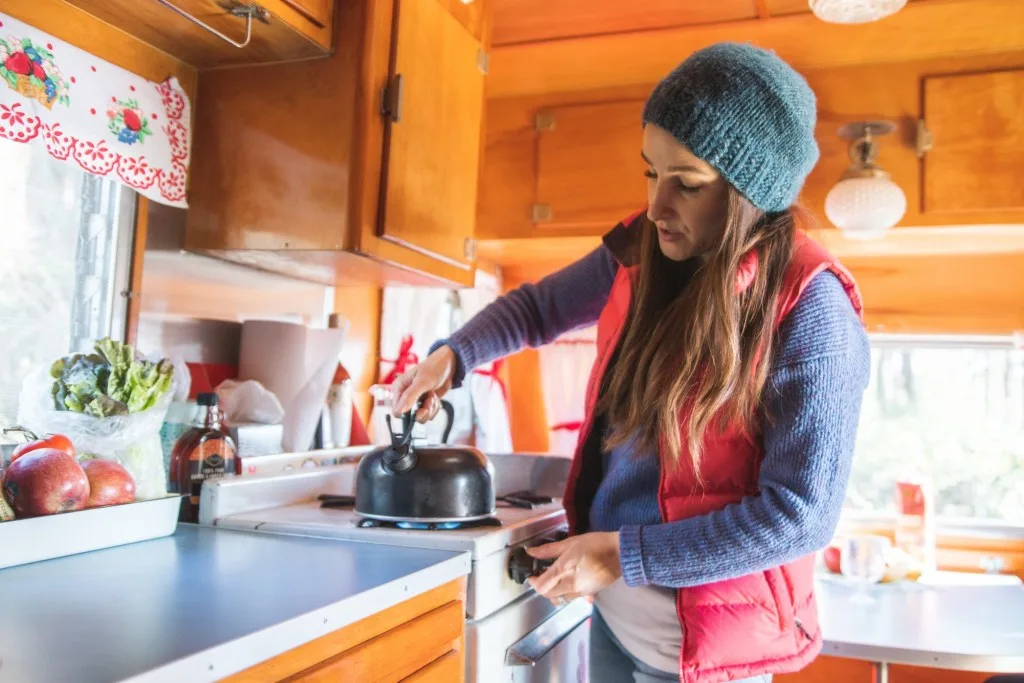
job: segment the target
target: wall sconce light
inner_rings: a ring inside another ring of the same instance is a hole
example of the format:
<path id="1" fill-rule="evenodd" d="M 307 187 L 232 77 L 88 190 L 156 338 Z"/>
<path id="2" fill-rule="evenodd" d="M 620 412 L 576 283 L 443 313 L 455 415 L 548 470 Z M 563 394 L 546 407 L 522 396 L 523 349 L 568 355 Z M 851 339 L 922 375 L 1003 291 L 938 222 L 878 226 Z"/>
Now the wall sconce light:
<path id="1" fill-rule="evenodd" d="M 908 0 L 809 0 L 809 6 L 814 15 L 823 21 L 830 23 L 847 24 L 859 24 L 878 20 L 896 13 L 904 7 Z"/>
<path id="2" fill-rule="evenodd" d="M 829 220 L 851 238 L 870 238 L 880 236 L 899 222 L 906 210 L 906 197 L 901 188 L 892 181 L 888 173 L 876 165 L 877 151 L 876 136 L 887 134 L 895 130 L 895 125 L 886 121 L 866 121 L 847 124 L 837 132 L 840 136 L 851 140 L 849 147 L 850 166 L 843 174 L 839 182 L 829 191 L 825 201 L 825 213 Z"/>

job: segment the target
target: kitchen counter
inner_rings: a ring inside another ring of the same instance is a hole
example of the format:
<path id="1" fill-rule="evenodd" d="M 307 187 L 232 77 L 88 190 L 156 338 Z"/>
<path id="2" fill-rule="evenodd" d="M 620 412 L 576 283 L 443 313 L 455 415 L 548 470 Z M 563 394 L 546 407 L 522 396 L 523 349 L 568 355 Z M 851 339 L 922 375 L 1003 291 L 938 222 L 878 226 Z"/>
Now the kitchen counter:
<path id="1" fill-rule="evenodd" d="M 0 683 L 43 683 L 60 680 L 81 683 L 213 681 L 242 670 L 470 573 L 469 553 L 464 553 L 221 529 L 181 524 L 173 536 L 4 570 L 0 570 Z"/>

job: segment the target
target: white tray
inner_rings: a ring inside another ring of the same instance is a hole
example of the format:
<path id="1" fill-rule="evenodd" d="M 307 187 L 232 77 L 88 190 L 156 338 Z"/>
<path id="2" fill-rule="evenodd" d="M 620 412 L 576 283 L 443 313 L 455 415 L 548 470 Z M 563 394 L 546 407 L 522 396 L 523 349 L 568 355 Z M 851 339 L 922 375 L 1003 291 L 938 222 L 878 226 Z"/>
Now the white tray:
<path id="1" fill-rule="evenodd" d="M 132 503 L 39 517 L 16 520 L 0 523 L 0 569 L 167 536 L 176 531 L 182 495 L 170 495 L 165 497 Z"/>

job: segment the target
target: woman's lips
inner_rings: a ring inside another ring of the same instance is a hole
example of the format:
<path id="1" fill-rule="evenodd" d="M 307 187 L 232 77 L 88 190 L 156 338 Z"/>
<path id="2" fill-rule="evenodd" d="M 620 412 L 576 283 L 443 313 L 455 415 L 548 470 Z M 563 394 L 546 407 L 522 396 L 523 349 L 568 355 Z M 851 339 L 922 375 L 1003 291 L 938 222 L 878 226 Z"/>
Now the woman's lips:
<path id="1" fill-rule="evenodd" d="M 670 231 L 662 228 L 658 228 L 659 238 L 665 242 L 674 243 L 682 241 L 685 237 L 684 233 Z"/>

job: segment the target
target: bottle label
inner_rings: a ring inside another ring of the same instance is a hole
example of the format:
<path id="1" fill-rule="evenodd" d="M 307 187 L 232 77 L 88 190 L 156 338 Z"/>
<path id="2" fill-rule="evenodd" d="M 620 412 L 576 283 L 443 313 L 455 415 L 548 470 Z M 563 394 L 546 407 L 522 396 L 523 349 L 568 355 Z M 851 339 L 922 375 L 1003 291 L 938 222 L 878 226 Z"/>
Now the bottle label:
<path id="1" fill-rule="evenodd" d="M 224 476 L 226 471 L 234 472 L 233 452 L 229 444 L 223 439 L 216 438 L 203 441 L 189 454 L 188 467 L 190 483 L 189 488 L 189 500 L 192 505 L 198 506 L 202 484 L 204 480 Z"/>

